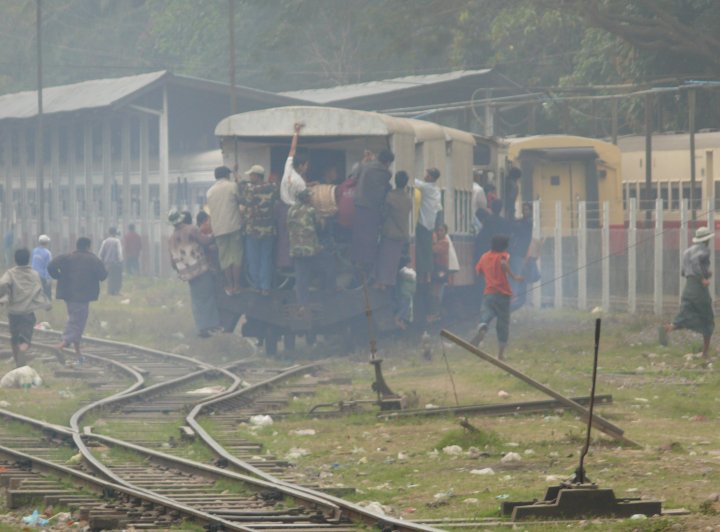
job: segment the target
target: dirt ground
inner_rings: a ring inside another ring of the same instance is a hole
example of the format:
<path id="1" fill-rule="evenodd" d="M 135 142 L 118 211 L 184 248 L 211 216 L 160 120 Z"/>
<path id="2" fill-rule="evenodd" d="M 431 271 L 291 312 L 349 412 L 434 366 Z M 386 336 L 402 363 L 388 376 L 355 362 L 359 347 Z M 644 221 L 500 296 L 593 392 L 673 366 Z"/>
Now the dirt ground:
<path id="1" fill-rule="evenodd" d="M 299 415 L 257 431 L 239 424 L 237 435 L 265 443 L 267 451 L 290 460 L 303 475 L 321 485 L 357 489 L 350 498 L 358 503 L 380 505 L 387 513 L 408 519 L 496 518 L 501 500 L 526 500 L 541 497 L 546 487 L 569 477 L 577 467 L 586 426 L 574 413 L 558 411 L 490 417 L 468 415 L 467 421 L 479 431 L 471 434 L 460 426 L 458 415 L 378 419 L 376 406 L 339 419 L 314 418 L 303 414 L 317 403 L 374 399 L 368 349 L 343 354 L 336 339 L 322 339 L 315 348 L 300 346 L 297 356 L 303 362 L 329 353 L 328 369 L 338 376 L 349 377 L 351 384 L 327 386 L 314 397 L 300 399 L 291 406 Z M 658 346 L 656 316 L 603 315 L 597 394 L 612 394 L 613 404 L 599 406 L 596 412 L 621 428 L 640 447 L 623 446 L 597 431 L 585 463 L 589 478 L 603 487 L 612 487 L 618 497 L 639 497 L 661 500 L 665 509 L 686 508 L 690 516 L 599 523 L 591 521 L 558 525 L 531 525 L 530 530 L 585 528 L 597 530 L 720 530 L 720 432 L 719 428 L 720 378 L 715 357 L 708 365 L 696 357 L 701 338 L 691 333 L 674 333 L 669 347 Z M 490 404 L 547 399 L 541 392 L 440 338 L 435 330 L 426 338 L 383 337 L 378 340 L 385 378 L 391 390 L 406 397 L 408 406 L 427 410 L 437 406 Z M 194 338 L 186 285 L 142 280 L 126 283 L 123 297 L 103 297 L 92 309 L 88 333 L 189 354 L 214 361 L 225 361 L 259 352 L 253 342 L 231 334 L 205 340 Z M 524 309 L 513 315 L 508 363 L 565 396 L 588 395 L 592 366 L 594 321 L 597 316 L 586 312 Z M 62 328 L 65 313 L 59 306 L 45 317 L 54 328 Z M 444 325 L 465 338 L 472 332 L 469 323 Z M 53 417 L 61 416 L 56 394 L 46 392 L 36 396 L 53 402 Z M 495 354 L 496 345 L 492 328 L 482 348 Z M 47 386 L 67 386 L 49 380 Z"/>

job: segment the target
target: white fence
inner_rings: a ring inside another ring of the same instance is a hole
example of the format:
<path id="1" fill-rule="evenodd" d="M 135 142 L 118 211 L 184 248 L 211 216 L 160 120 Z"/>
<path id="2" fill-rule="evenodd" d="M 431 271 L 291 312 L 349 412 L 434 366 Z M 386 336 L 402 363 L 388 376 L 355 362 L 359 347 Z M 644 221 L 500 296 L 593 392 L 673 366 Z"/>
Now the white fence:
<path id="1" fill-rule="evenodd" d="M 640 311 L 658 314 L 676 308 L 684 285 L 680 272 L 683 252 L 688 246 L 697 227 L 706 225 L 714 230 L 715 226 L 714 199 L 709 200 L 695 222 L 690 222 L 687 200 L 683 202 L 677 219 L 667 219 L 661 198 L 656 201 L 654 210 L 639 212 L 636 199 L 630 199 L 622 218 L 624 223 L 613 225 L 609 203 L 601 203 L 596 223 L 588 224 L 588 204 L 580 202 L 576 205 L 577 221 L 571 224 L 563 217 L 564 209 L 560 201 L 555 204 L 553 226 L 543 225 L 542 212 L 548 213 L 548 205 L 542 206 L 538 200 L 534 206 L 534 237 L 543 240 L 540 262 L 541 280 L 530 288 L 529 299 L 537 306 L 546 306 L 587 309 L 599 306 L 607 310 L 618 310 L 633 313 Z M 714 239 L 710 242 L 713 273 L 716 265 L 716 243 Z M 711 280 L 711 294 L 718 295 L 714 275 Z"/>

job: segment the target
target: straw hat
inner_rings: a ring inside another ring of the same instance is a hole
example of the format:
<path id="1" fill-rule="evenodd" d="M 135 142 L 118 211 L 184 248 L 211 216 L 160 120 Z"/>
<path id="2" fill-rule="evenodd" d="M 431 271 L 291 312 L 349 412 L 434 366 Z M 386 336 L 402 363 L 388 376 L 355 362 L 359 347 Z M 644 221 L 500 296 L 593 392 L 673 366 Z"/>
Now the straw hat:
<path id="1" fill-rule="evenodd" d="M 693 243 L 696 244 L 705 242 L 711 239 L 715 235 L 706 227 L 699 227 L 696 231 L 694 238 L 692 240 Z"/>

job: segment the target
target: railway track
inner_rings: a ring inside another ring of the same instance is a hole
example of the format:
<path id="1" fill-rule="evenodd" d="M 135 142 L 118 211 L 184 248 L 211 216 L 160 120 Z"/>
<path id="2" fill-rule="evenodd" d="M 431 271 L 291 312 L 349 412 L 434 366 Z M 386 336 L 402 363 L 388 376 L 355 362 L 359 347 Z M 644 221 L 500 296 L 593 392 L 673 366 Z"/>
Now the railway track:
<path id="1" fill-rule="evenodd" d="M 172 428 L 194 403 L 187 398 L 187 390 L 199 387 L 217 387 L 214 394 L 195 400 L 195 408 L 213 400 L 237 401 L 241 391 L 248 390 L 241 401 L 247 401 L 254 391 L 273 389 L 280 382 L 309 371 L 310 367 L 276 368 L 253 368 L 249 361 L 240 361 L 231 368 L 219 368 L 185 357 L 112 342 L 89 340 L 85 346 L 86 360 L 80 367 L 83 371 L 108 364 L 129 376 L 124 387 L 106 388 L 110 395 L 84 405 L 71 416 L 69 427 L 47 424 L 1 410 L 2 415 L 16 424 L 31 425 L 35 434 L 0 434 L 0 451 L 9 471 L 33 470 L 33 477 L 11 481 L 37 497 L 47 490 L 42 500 L 50 505 L 58 496 L 66 503 L 78 501 L 86 506 L 74 506 L 109 529 L 131 523 L 140 527 L 166 526 L 169 520 L 192 519 L 216 530 L 355 530 L 369 525 L 384 530 L 435 530 L 428 526 L 399 521 L 372 513 L 324 493 L 276 477 L 271 473 L 282 474 L 287 466 L 267 455 L 257 460 L 248 460 L 223 468 L 182 457 L 183 449 L 198 443 L 174 446 L 148 436 L 142 427 L 152 426 L 158 417 L 165 419 Z M 88 423 L 98 419 L 97 412 L 110 413 L 137 429 L 122 440 L 93 432 Z M 207 445 L 205 461 L 228 465 L 220 446 L 211 440 Z M 204 442 L 204 431 L 193 431 L 194 416 L 187 415 L 185 430 Z M 44 349 L 51 349 L 41 343 L 58 338 L 53 333 L 43 333 L 36 345 Z M 100 500 L 76 489 L 77 483 L 92 486 L 89 492 L 101 494 Z M 69 475 L 71 487 L 55 489 L 51 486 Z M 83 457 L 72 467 L 65 465 L 68 455 Z M 263 409 L 267 407 L 268 397 L 260 400 Z M 182 370 L 177 369 L 178 359 L 185 364 Z M 25 447 L 28 452 L 16 451 L 17 447 Z M 147 375 L 155 382 L 147 386 Z M 13 494 L 15 504 L 22 499 Z M 138 515 L 138 506 L 145 509 Z"/>

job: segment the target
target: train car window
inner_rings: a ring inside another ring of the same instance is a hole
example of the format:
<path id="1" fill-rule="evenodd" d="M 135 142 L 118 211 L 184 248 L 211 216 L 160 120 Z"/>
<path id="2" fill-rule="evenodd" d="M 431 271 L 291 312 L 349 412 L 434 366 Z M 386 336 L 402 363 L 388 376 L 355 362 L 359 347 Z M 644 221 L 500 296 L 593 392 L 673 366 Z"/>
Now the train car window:
<path id="1" fill-rule="evenodd" d="M 680 206 L 679 183 L 675 182 L 670 184 L 670 191 L 671 195 L 670 208 L 673 210 L 679 210 Z"/>
<path id="2" fill-rule="evenodd" d="M 550 182 L 551 186 L 559 186 L 560 184 L 560 176 L 556 175 L 550 177 Z"/>
<path id="3" fill-rule="evenodd" d="M 669 183 L 660 183 L 660 196 L 662 200 L 663 208 L 664 210 L 668 210 L 669 206 L 669 189 L 668 187 Z"/>
<path id="4" fill-rule="evenodd" d="M 491 164 L 491 150 L 489 145 L 478 143 L 473 149 L 473 164 L 477 166 L 487 166 Z"/>

